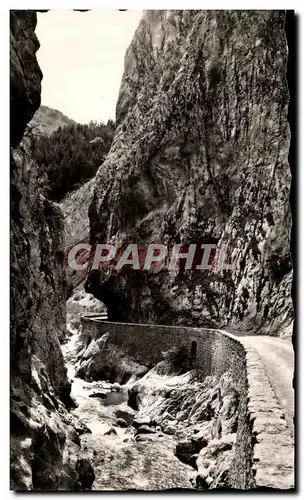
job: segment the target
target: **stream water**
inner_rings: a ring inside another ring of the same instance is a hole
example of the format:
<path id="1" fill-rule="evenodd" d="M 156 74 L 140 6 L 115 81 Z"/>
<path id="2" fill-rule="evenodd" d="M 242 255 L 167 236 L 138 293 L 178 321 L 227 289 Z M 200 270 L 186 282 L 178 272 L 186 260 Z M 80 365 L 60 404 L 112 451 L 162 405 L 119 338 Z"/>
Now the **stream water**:
<path id="1" fill-rule="evenodd" d="M 127 406 L 128 392 L 128 385 L 118 387 L 120 384 L 112 384 L 106 381 L 88 382 L 74 376 L 76 359 L 74 355 L 79 339 L 78 330 L 72 330 L 72 335 L 67 343 L 61 346 L 66 363 L 68 375 L 72 382 L 71 394 L 78 406 L 71 411 L 91 431 L 80 436 L 82 447 L 93 465 L 95 473 L 95 479 L 92 490 L 124 490 L 128 489 L 149 490 L 162 490 L 172 488 L 191 488 L 190 479 L 193 474 L 193 468 L 180 462 L 175 455 L 175 451 L 177 442 L 175 437 L 165 434 L 160 430 L 138 436 L 135 429 L 132 425 L 132 413 L 137 413 Z M 125 427 L 120 427 L 118 418 L 124 415 L 129 424 Z M 103 398 L 90 396 L 101 392 L 107 395 Z M 128 422 L 129 414 L 131 418 Z"/>

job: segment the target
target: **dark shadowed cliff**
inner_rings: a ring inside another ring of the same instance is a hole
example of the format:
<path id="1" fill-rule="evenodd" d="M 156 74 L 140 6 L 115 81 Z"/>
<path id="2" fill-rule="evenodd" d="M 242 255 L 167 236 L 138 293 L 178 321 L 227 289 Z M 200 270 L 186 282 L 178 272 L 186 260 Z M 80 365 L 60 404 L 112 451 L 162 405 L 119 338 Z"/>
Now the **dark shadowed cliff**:
<path id="1" fill-rule="evenodd" d="M 110 319 L 134 322 L 146 322 L 239 328 L 277 336 L 292 323 L 290 237 L 291 221 L 289 197 L 291 175 L 288 160 L 290 132 L 287 117 L 289 97 L 286 78 L 287 44 L 284 28 L 285 16 L 284 11 L 149 11 L 144 14 L 125 57 L 125 67 L 117 107 L 117 129 L 110 152 L 96 176 L 94 197 L 90 208 L 91 242 L 114 242 L 120 246 L 130 242 L 145 244 L 153 242 L 192 244 L 205 242 L 228 245 L 233 265 L 232 271 L 174 271 L 117 273 L 114 269 L 90 274 L 86 288 L 107 304 Z"/>
<path id="2" fill-rule="evenodd" d="M 12 11 L 10 18 L 10 113 L 11 135 L 11 144 L 14 148 L 21 140 L 27 124 L 29 122 L 40 105 L 41 82 L 42 74 L 37 62 L 36 53 L 39 47 L 39 42 L 34 32 L 36 25 L 36 15 L 29 11 Z"/>
<path id="3" fill-rule="evenodd" d="M 63 267 L 63 219 L 59 206 L 47 199 L 42 181 L 38 174 L 38 167 L 30 157 L 28 139 L 21 140 L 27 124 L 40 104 L 40 84 L 42 75 L 35 56 L 39 44 L 35 35 L 36 13 L 28 11 L 12 11 L 11 16 L 11 147 L 11 225 L 10 229 L 11 261 L 11 473 L 11 488 L 20 490 L 37 489 L 57 490 L 62 489 L 81 489 L 82 485 L 76 472 L 76 466 L 80 451 L 78 435 L 65 407 L 71 404 L 69 383 L 58 339 L 65 334 L 65 316 L 66 282 Z"/>

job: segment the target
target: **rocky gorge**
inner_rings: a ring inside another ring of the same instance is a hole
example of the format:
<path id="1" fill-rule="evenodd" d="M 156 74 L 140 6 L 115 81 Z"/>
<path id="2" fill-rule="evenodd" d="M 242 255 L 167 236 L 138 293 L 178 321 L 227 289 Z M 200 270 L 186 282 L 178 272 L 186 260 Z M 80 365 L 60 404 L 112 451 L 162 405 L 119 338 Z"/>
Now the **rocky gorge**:
<path id="1" fill-rule="evenodd" d="M 240 422 L 244 417 L 248 381 L 245 376 L 240 385 L 232 369 L 206 376 L 183 345 L 163 349 L 160 361 L 145 363 L 121 344 L 113 345 L 110 329 L 96 338 L 85 332 L 80 316 L 90 313 L 104 314 L 112 322 L 212 328 L 278 337 L 291 335 L 293 316 L 291 289 L 293 276 L 290 252 L 291 217 L 289 199 L 291 176 L 288 160 L 290 133 L 287 118 L 289 97 L 286 77 L 287 51 L 284 11 L 146 11 L 126 53 L 124 71 L 116 111 L 117 125 L 111 149 L 94 178 L 68 195 L 60 204 L 49 199 L 45 184 L 31 155 L 30 140 L 24 130 L 40 105 L 41 73 L 35 54 L 40 45 L 35 34 L 36 16 L 34 11 L 11 11 L 11 488 L 15 490 L 144 490 L 236 488 L 255 488 L 254 460 L 269 465 L 264 455 L 256 459 L 253 446 L 258 437 L 241 436 L 249 453 L 244 458 L 240 449 Z M 229 245 L 232 271 L 151 271 L 118 272 L 112 267 L 77 274 L 66 268 L 66 250 L 85 239 L 93 245 L 106 241 L 124 249 L 132 241 L 144 246 L 155 241 L 188 246 L 192 243 Z M 283 435 L 287 459 L 277 479 L 277 487 L 290 488 L 293 467 L 290 455 L 291 437 Z M 286 423 L 275 394 L 270 407 L 276 418 L 275 433 L 285 429 Z M 262 436 L 268 432 L 264 406 L 263 398 L 259 410 L 263 415 Z"/>
<path id="2" fill-rule="evenodd" d="M 165 269 L 158 272 L 118 273 L 112 268 L 100 273 L 92 272 L 87 279 L 87 289 L 107 304 L 110 319 L 114 321 L 172 324 L 186 324 L 193 326 L 227 327 L 276 336 L 283 332 L 292 322 L 293 312 L 291 297 L 292 269 L 290 254 L 291 217 L 289 199 L 291 176 L 288 160 L 290 135 L 287 118 L 289 97 L 286 77 L 287 51 L 284 11 L 146 11 L 126 53 L 124 72 L 117 104 L 117 129 L 110 152 L 95 178 L 93 200 L 89 210 L 92 242 L 108 242 L 124 248 L 132 241 L 145 246 L 150 242 L 159 242 L 169 245 L 179 243 L 187 249 L 191 243 L 212 243 L 219 250 L 224 243 L 228 246 L 233 267 L 231 272 L 212 270 L 207 272 L 185 271 L 169 272 Z"/>
<path id="3" fill-rule="evenodd" d="M 163 360 L 151 368 L 139 364 L 122 349 L 116 348 L 109 342 L 109 333 L 87 343 L 79 330 L 79 323 L 71 322 L 69 341 L 62 346 L 72 384 L 72 394 L 79 406 L 72 412 L 90 432 L 80 435 L 81 442 L 93 465 L 96 477 L 93 490 L 123 490 L 127 489 L 160 490 L 175 488 L 194 488 L 200 490 L 212 488 L 236 487 L 234 463 L 236 450 L 235 445 L 240 394 L 231 373 L 227 372 L 221 377 L 203 377 L 198 370 L 190 369 L 188 353 L 181 347 L 164 352 Z"/>

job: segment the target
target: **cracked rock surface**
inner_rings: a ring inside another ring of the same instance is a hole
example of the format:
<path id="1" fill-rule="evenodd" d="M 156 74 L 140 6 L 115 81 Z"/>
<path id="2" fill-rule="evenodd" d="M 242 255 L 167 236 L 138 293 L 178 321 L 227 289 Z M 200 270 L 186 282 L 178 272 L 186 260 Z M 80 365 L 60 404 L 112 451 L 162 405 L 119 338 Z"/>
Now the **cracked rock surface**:
<path id="1" fill-rule="evenodd" d="M 11 330 L 11 347 L 10 351 L 11 383 L 10 425 L 11 443 L 11 488 L 15 490 L 81 490 L 91 488 L 94 473 L 80 446 L 76 419 L 68 413 L 67 408 L 74 404 L 70 396 L 70 384 L 60 347 L 59 340 L 65 338 L 65 305 L 67 284 L 63 267 L 63 218 L 59 206 L 47 198 L 44 185 L 35 162 L 31 159 L 29 138 L 23 136 L 26 127 L 40 103 L 40 84 L 42 75 L 35 54 L 39 46 L 35 33 L 36 15 L 34 11 L 11 11 L 11 62 L 10 66 L 11 74 L 11 223 L 10 227 L 11 275 Z"/>
<path id="2" fill-rule="evenodd" d="M 124 71 L 117 107 L 117 129 L 110 152 L 95 178 L 93 200 L 89 209 L 91 242 L 111 242 L 123 247 L 134 241 L 143 245 L 153 241 L 169 245 L 199 243 L 227 244 L 233 269 L 225 272 L 212 268 L 208 271 L 152 272 L 117 273 L 113 268 L 91 273 L 87 281 L 87 289 L 107 305 L 110 320 L 140 322 L 238 328 L 254 333 L 278 335 L 290 325 L 293 315 L 291 296 L 292 268 L 290 256 L 290 221 L 289 192 L 291 175 L 288 162 L 289 134 L 287 115 L 289 97 L 286 76 L 287 46 L 284 28 L 285 15 L 283 11 L 145 11 L 126 54 Z"/>

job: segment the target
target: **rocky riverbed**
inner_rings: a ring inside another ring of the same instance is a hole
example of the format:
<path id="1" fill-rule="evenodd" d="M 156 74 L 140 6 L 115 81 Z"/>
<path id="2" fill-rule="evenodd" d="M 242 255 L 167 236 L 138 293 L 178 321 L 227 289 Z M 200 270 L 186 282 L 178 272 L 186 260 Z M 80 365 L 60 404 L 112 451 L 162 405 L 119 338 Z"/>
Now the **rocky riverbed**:
<path id="1" fill-rule="evenodd" d="M 158 489 L 185 487 L 202 489 L 251 486 L 251 458 L 259 463 L 254 485 L 292 487 L 293 451 L 285 436 L 286 425 L 281 417 L 272 425 L 260 412 L 267 402 L 278 410 L 274 392 L 269 391 L 269 401 L 256 391 L 250 393 L 260 405 L 254 424 L 262 441 L 256 443 L 254 456 L 251 449 L 253 434 L 238 428 L 238 443 L 243 443 L 236 454 L 235 433 L 238 419 L 249 424 L 245 410 L 247 394 L 239 395 L 228 372 L 221 378 L 204 378 L 193 369 L 182 351 L 167 352 L 158 366 L 142 366 L 120 349 L 111 347 L 108 334 L 95 341 L 88 338 L 83 345 L 79 330 L 79 313 L 73 316 L 74 305 L 88 311 L 100 301 L 106 304 L 110 321 L 219 328 L 259 335 L 289 336 L 293 315 L 291 290 L 293 274 L 290 252 L 291 211 L 289 206 L 291 174 L 288 162 L 290 135 L 288 103 L 294 101 L 292 85 L 288 93 L 287 77 L 292 81 L 291 58 L 286 75 L 287 56 L 294 56 L 293 43 L 287 47 L 286 15 L 284 11 L 146 11 L 127 51 L 116 111 L 116 130 L 111 149 L 94 178 L 59 204 L 51 199 L 45 175 L 33 158 L 31 130 L 27 126 L 40 105 L 42 73 L 35 56 L 40 44 L 35 33 L 37 14 L 32 10 L 10 12 L 10 170 L 11 176 L 10 273 L 11 461 L 10 488 L 19 491 Z M 114 241 L 123 249 L 130 241 L 146 246 L 157 241 L 169 246 L 198 244 L 227 245 L 234 265 L 230 273 L 211 269 L 207 273 L 181 269 L 177 272 L 116 272 L 115 266 L 88 274 L 65 270 L 65 256 L 70 246 L 87 239 L 93 243 Z M 290 413 L 290 386 L 285 393 L 291 354 L 283 350 L 276 359 L 269 343 L 262 342 L 259 353 L 265 361 L 268 376 Z M 72 328 L 66 336 L 66 301 L 77 286 L 81 288 L 86 277 L 85 289 L 96 297 L 88 302 L 83 290 L 69 302 Z M 66 367 L 72 382 L 73 407 Z M 284 376 L 275 377 L 277 368 Z"/>
<path id="2" fill-rule="evenodd" d="M 128 371 L 128 379 L 121 383 L 123 373 L 117 368 L 111 380 L 97 380 L 98 369 L 94 364 L 101 362 L 97 353 L 98 343 L 93 340 L 83 347 L 77 321 L 69 324 L 70 337 L 62 348 L 69 376 L 72 382 L 72 396 L 78 406 L 70 412 L 79 420 L 81 429 L 80 442 L 87 457 L 93 466 L 95 475 L 92 490 L 162 490 L 176 488 L 210 489 L 230 486 L 230 475 L 234 456 L 239 396 L 228 372 L 219 380 L 214 377 L 201 378 L 198 371 L 188 369 L 182 350 L 164 353 L 164 360 L 152 368 L 140 371 L 134 362 L 135 372 Z M 117 352 L 111 357 L 110 349 L 103 349 L 103 367 L 115 361 L 130 367 L 130 359 Z M 106 345 L 107 335 L 99 339 Z M 120 383 L 114 380 L 116 376 Z"/>

